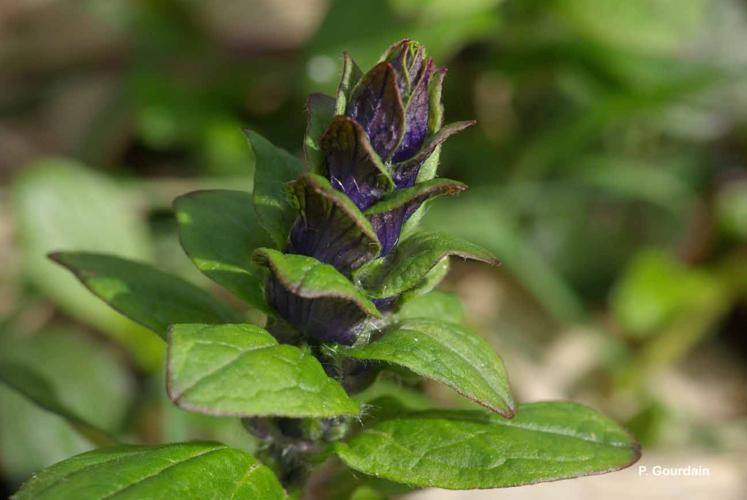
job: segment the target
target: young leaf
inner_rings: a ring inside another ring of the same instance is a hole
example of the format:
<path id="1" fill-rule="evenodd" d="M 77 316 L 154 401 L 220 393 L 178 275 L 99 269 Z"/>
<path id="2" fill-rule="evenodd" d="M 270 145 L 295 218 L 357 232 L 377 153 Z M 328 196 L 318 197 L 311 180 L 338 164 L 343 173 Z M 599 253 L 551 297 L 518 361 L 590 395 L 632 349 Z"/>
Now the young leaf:
<path id="1" fill-rule="evenodd" d="M 324 170 L 324 158 L 321 149 L 320 140 L 323 134 L 334 118 L 336 102 L 335 98 L 324 94 L 314 93 L 309 96 L 307 103 L 307 110 L 308 118 L 306 132 L 304 140 L 304 153 L 307 166 L 310 171 L 314 173 L 322 173 Z"/>
<path id="2" fill-rule="evenodd" d="M 371 296 L 375 298 L 383 298 L 397 295 L 416 287 L 423 281 L 424 277 L 444 259 L 450 256 L 457 256 L 468 259 L 476 260 L 497 266 L 498 261 L 490 252 L 479 246 L 452 236 L 441 233 L 417 233 L 401 243 L 390 256 L 378 259 L 364 266 L 356 273 L 355 278 L 367 292 Z"/>
<path id="3" fill-rule="evenodd" d="M 482 411 L 432 411 L 416 412 L 382 421 L 364 430 L 346 443 L 336 444 L 336 452 L 348 466 L 363 473 L 415 486 L 461 489 L 508 487 L 609 472 L 631 466 L 640 456 L 639 446 L 632 437 L 611 420 L 590 408 L 570 402 L 543 402 L 522 405 L 512 420 Z"/>
<path id="4" fill-rule="evenodd" d="M 257 309 L 267 312 L 268 307 L 264 299 L 261 282 L 255 275 L 251 267 L 250 253 L 256 248 L 267 246 L 271 241 L 257 221 L 257 217 L 252 206 L 252 196 L 247 192 L 223 190 L 194 192 L 181 196 L 173 202 L 179 226 L 179 233 L 182 246 L 199 270 Z"/>
<path id="5" fill-rule="evenodd" d="M 207 292 L 175 276 L 163 272 L 147 264 L 132 261 L 109 255 L 77 252 L 58 252 L 49 255 L 52 259 L 73 272 L 88 289 L 120 313 L 150 329 L 165 339 L 168 326 L 177 323 L 221 323 L 241 320 L 236 312 L 217 300 Z"/>
<path id="6" fill-rule="evenodd" d="M 264 329 L 248 324 L 204 325 L 185 324 L 172 326 L 170 333 L 167 372 L 167 385 L 169 396 L 176 405 L 184 409 L 212 415 L 228 415 L 235 416 L 330 417 L 340 415 L 356 415 L 359 411 L 358 404 L 349 398 L 341 386 L 327 375 L 321 365 L 308 350 L 281 344 Z"/>
<path id="7" fill-rule="evenodd" d="M 359 359 L 381 361 L 403 366 L 423 376 L 442 382 L 468 398 L 503 416 L 510 417 L 514 411 L 514 405 L 503 363 L 486 342 L 470 330 L 460 325 L 429 319 L 411 319 L 402 321 L 386 329 L 382 336 L 367 345 L 343 350 L 342 354 Z"/>
<path id="8" fill-rule="evenodd" d="M 59 400 L 52 385 L 40 375 L 28 367 L 12 361 L 4 360 L 0 362 L 0 381 L 24 396 L 40 407 L 64 418 L 84 437 L 93 443 L 99 445 L 111 445 L 117 441 L 105 431 L 92 424 L 72 410 Z"/>
<path id="9" fill-rule="evenodd" d="M 391 193 L 382 198 L 379 202 L 369 208 L 365 212 L 377 234 L 382 246 L 382 255 L 388 254 L 397 244 L 401 237 L 403 225 L 407 223 L 411 217 L 417 213 L 425 202 L 440 196 L 457 194 L 467 189 L 466 185 L 449 179 L 439 178 L 416 185 L 412 187 L 398 190 Z"/>
<path id="10" fill-rule="evenodd" d="M 361 70 L 356 63 L 347 52 L 343 52 L 343 63 L 342 76 L 337 89 L 335 105 L 335 115 L 345 115 L 347 107 L 353 87 L 356 85 L 363 75 Z"/>
<path id="11" fill-rule="evenodd" d="M 265 229 L 279 248 L 285 247 L 289 229 L 295 218 L 295 211 L 288 201 L 284 184 L 294 179 L 303 172 L 303 163 L 297 158 L 286 151 L 275 146 L 266 139 L 254 131 L 245 131 L 255 156 L 255 172 L 253 198 L 255 208 L 260 223 Z"/>
<path id="12" fill-rule="evenodd" d="M 286 496 L 279 482 L 270 469 L 245 452 L 217 443 L 194 442 L 156 446 L 122 446 L 100 449 L 72 457 L 43 470 L 26 483 L 13 497 L 17 500 L 77 500 L 82 498 L 93 500 L 116 497 L 126 499 L 161 498 L 217 498 L 282 500 Z"/>

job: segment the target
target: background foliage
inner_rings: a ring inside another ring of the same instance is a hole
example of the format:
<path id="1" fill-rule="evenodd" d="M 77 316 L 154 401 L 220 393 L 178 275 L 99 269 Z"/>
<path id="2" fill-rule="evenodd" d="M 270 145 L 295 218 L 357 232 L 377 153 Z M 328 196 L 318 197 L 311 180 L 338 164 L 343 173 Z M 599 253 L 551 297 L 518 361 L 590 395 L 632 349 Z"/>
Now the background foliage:
<path id="1" fill-rule="evenodd" d="M 477 118 L 479 126 L 452 139 L 442 153 L 441 175 L 469 183 L 470 191 L 444 204 L 435 201 L 424 222 L 492 249 L 504 264 L 499 270 L 460 263 L 444 286 L 465 298 L 467 320 L 500 349 L 520 400 L 570 398 L 588 402 L 628 425 L 645 443 L 644 464 L 712 466 L 710 478 L 652 482 L 631 471 L 583 482 L 588 491 L 636 488 L 642 494 L 720 492 L 720 498 L 745 498 L 740 474 L 746 458 L 747 204 L 747 6 L 740 0 L 491 0 L 283 1 L 191 0 L 129 1 L 5 0 L 0 7 L 0 356 L 50 380 L 66 408 L 107 432 L 126 436 L 133 442 L 155 443 L 211 437 L 250 450 L 253 445 L 234 420 L 195 416 L 172 407 L 163 394 L 163 346 L 153 335 L 97 302 L 73 277 L 44 258 L 51 249 L 101 251 L 146 260 L 202 286 L 211 286 L 179 251 L 171 198 L 201 188 L 251 189 L 254 157 L 240 130 L 248 126 L 291 151 L 300 152 L 307 93 L 333 90 L 345 48 L 366 68 L 393 41 L 406 35 L 427 45 L 438 64 L 450 67 L 445 92 L 447 121 Z M 4 494 L 42 467 L 93 446 L 64 422 L 0 385 L 0 472 Z M 428 389 L 446 405 L 460 402 L 435 386 Z M 532 496 L 551 495 L 562 483 L 534 490 Z"/>

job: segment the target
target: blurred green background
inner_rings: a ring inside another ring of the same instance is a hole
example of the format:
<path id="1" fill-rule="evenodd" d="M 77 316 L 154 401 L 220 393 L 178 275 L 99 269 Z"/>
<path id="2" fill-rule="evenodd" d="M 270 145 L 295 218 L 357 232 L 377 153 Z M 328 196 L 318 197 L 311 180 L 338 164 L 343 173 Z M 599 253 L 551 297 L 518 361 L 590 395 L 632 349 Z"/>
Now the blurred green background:
<path id="1" fill-rule="evenodd" d="M 443 288 L 461 294 L 469 319 L 496 347 L 506 362 L 516 394 L 522 400 L 572 398 L 600 408 L 628 426 L 644 443 L 644 465 L 710 467 L 710 477 L 644 478 L 634 471 L 499 493 L 504 498 L 600 497 L 747 499 L 747 1 L 726 0 L 2 0 L 0 10 L 0 359 L 9 359 L 49 378 L 62 401 L 96 424 L 135 442 L 150 443 L 208 437 L 252 448 L 236 420 L 198 417 L 173 408 L 163 399 L 162 342 L 92 298 L 70 275 L 44 259 L 49 250 L 74 249 L 105 251 L 150 261 L 210 288 L 179 250 L 171 200 L 182 193 L 211 186 L 250 190 L 254 159 L 240 129 L 251 127 L 281 146 L 300 154 L 308 92 L 334 90 L 344 49 L 366 67 L 391 43 L 405 36 L 424 42 L 439 65 L 449 66 L 445 95 L 447 121 L 476 118 L 480 124 L 446 143 L 440 174 L 471 184 L 468 194 L 432 203 L 424 224 L 452 232 L 492 249 L 504 263 L 499 270 L 456 262 Z M 0 385 L 0 495 L 9 494 L 34 471 L 92 446 L 63 421 Z M 424 492 L 415 498 L 474 498 L 464 493 Z M 433 388 L 443 404 L 457 404 Z"/>

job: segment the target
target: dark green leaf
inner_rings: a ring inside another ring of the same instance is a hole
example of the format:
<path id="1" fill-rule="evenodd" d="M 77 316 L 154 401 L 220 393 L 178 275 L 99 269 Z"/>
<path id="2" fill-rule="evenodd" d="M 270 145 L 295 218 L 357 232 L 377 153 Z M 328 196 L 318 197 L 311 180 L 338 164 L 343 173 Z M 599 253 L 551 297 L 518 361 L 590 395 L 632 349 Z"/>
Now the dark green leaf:
<path id="1" fill-rule="evenodd" d="M 90 423 L 76 413 L 59 400 L 52 385 L 40 375 L 28 367 L 12 361 L 5 360 L 0 362 L 0 381 L 14 389 L 40 407 L 64 418 L 82 435 L 94 443 L 100 445 L 110 445 L 117 441 L 105 431 Z"/>
<path id="2" fill-rule="evenodd" d="M 168 359 L 168 393 L 173 402 L 184 409 L 214 415 L 249 416 L 328 417 L 343 415 L 356 415 L 359 411 L 358 404 L 349 398 L 341 386 L 327 375 L 321 365 L 308 350 L 278 343 L 274 337 L 261 328 L 250 324 L 210 325 L 185 325 L 176 325 L 171 328 Z"/>
<path id="3" fill-rule="evenodd" d="M 490 252 L 479 246 L 444 233 L 417 233 L 401 243 L 391 255 L 371 262 L 363 267 L 356 273 L 355 278 L 366 290 L 369 295 L 375 298 L 382 298 L 394 296 L 419 286 L 427 274 L 444 259 L 450 256 L 455 256 L 485 262 L 492 265 L 498 265 L 497 259 Z"/>
<path id="4" fill-rule="evenodd" d="M 307 101 L 307 111 L 308 117 L 306 133 L 304 140 L 304 150 L 307 167 L 310 171 L 316 173 L 322 173 L 324 170 L 324 158 L 321 150 L 320 139 L 331 123 L 335 115 L 335 109 L 336 103 L 333 97 L 318 93 L 315 93 L 310 95 Z"/>
<path id="5" fill-rule="evenodd" d="M 429 319 L 411 319 L 402 321 L 386 329 L 382 336 L 367 345 L 340 351 L 345 355 L 359 359 L 381 361 L 403 366 L 421 375 L 444 383 L 466 397 L 502 415 L 511 417 L 514 410 L 514 403 L 511 395 L 506 372 L 501 360 L 487 343 L 472 331 L 460 325 Z"/>
<path id="6" fill-rule="evenodd" d="M 628 467 L 640 457 L 639 447 L 632 437 L 610 419 L 585 406 L 566 402 L 544 402 L 522 405 L 512 420 L 482 411 L 431 411 L 417 412 L 383 421 L 365 429 L 348 442 L 336 444 L 337 455 L 350 467 L 364 473 L 406 484 L 454 489 L 490 488 L 507 487 L 608 472 Z"/>
<path id="7" fill-rule="evenodd" d="M 275 146 L 262 136 L 247 129 L 246 133 L 255 156 L 255 172 L 253 198 L 255 207 L 260 223 L 265 229 L 279 248 L 284 247 L 290 227 L 295 217 L 295 211 L 288 201 L 285 184 L 294 179 L 303 172 L 304 168 L 300 160 L 286 151 Z"/>
<path id="8" fill-rule="evenodd" d="M 119 312 L 148 328 L 165 338 L 168 326 L 172 324 L 193 322 L 218 323 L 240 321 L 238 314 L 205 291 L 175 276 L 163 272 L 147 264 L 131 261 L 110 255 L 76 252 L 59 252 L 49 255 L 52 259 L 67 268 L 77 276 L 89 290 Z"/>
<path id="9" fill-rule="evenodd" d="M 270 244 L 270 239 L 259 224 L 253 207 L 251 194 L 238 191 L 214 190 L 194 192 L 177 198 L 174 203 L 182 246 L 200 271 L 238 296 L 254 307 L 267 312 L 269 308 L 264 300 L 261 282 L 255 275 L 251 267 L 251 252 L 255 249 Z"/>
<path id="10" fill-rule="evenodd" d="M 281 500 L 285 498 L 285 494 L 277 479 L 269 469 L 247 453 L 221 444 L 195 442 L 150 447 L 146 446 L 123 446 L 101 449 L 82 454 L 59 463 L 39 473 L 21 487 L 14 497 L 18 500 L 34 499 L 75 500 L 83 499 L 92 500 L 116 497 L 130 499 L 159 498 L 217 498 Z"/>

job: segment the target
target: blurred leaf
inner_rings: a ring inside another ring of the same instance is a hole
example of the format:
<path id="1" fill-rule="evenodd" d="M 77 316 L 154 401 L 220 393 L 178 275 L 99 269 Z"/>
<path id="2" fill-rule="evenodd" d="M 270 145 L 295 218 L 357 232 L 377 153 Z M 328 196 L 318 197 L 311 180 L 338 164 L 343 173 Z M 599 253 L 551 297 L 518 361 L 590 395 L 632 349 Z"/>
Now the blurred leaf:
<path id="1" fill-rule="evenodd" d="M 568 402 L 545 402 L 522 405 L 514 418 L 508 419 L 482 411 L 454 411 L 438 410 L 412 413 L 380 422 L 356 435 L 348 442 L 336 444 L 336 452 L 346 464 L 355 470 L 389 480 L 417 486 L 456 489 L 507 487 L 608 472 L 628 467 L 640 457 L 638 445 L 628 434 L 611 420 L 587 407 Z"/>
<path id="2" fill-rule="evenodd" d="M 58 252 L 50 255 L 51 258 L 74 273 L 89 290 L 116 310 L 145 326 L 165 339 L 168 326 L 173 324 L 195 322 L 220 323 L 241 321 L 241 316 L 234 310 L 220 302 L 207 292 L 175 276 L 163 272 L 148 264 L 132 261 L 109 255 L 78 252 Z"/>
<path id="3" fill-rule="evenodd" d="M 101 344 L 74 332 L 50 329 L 31 336 L 17 336 L 5 331 L 0 338 L 0 358 L 31 369 L 46 381 L 59 403 L 81 418 L 110 433 L 120 432 L 132 400 L 133 382 L 121 361 Z M 5 387 L 0 387 L 0 455 L 0 461 L 6 474 L 19 479 L 68 456 L 90 449 L 91 445 L 77 434 L 62 418 L 42 409 Z"/>
<path id="4" fill-rule="evenodd" d="M 330 417 L 340 415 L 356 415 L 359 411 L 358 404 L 351 400 L 337 382 L 326 375 L 323 368 L 307 349 L 281 344 L 264 329 L 248 324 L 215 325 L 184 325 L 173 326 L 170 332 L 167 385 L 169 396 L 175 404 L 185 409 L 212 415 L 306 417 Z"/>
<path id="5" fill-rule="evenodd" d="M 469 192 L 448 204 L 433 204 L 424 220 L 426 228 L 438 230 L 471 241 L 488 249 L 495 254 L 504 266 L 559 320 L 565 322 L 574 322 L 585 315 L 584 307 L 574 292 L 525 239 L 514 209 L 497 198 L 494 191 L 489 188 L 474 188 Z"/>
<path id="6" fill-rule="evenodd" d="M 719 191 L 716 202 L 719 220 L 723 228 L 729 233 L 743 239 L 747 239 L 747 181 L 729 183 L 721 190 Z"/>
<path id="7" fill-rule="evenodd" d="M 0 382 L 13 389 L 40 407 L 64 418 L 78 431 L 91 442 L 98 445 L 112 445 L 117 441 L 106 432 L 89 423 L 70 409 L 58 399 L 53 388 L 48 381 L 27 367 L 11 361 L 3 360 L 0 364 Z"/>
<path id="8" fill-rule="evenodd" d="M 387 47 L 401 38 L 409 38 L 417 40 L 428 47 L 429 53 L 440 63 L 475 38 L 495 31 L 499 25 L 497 6 L 501 0 L 467 0 L 460 2 L 458 8 L 451 2 L 440 0 L 429 0 L 425 2 L 414 2 L 410 0 L 388 0 L 377 2 L 352 2 L 344 0 L 334 0 L 324 21 L 309 45 L 310 55 L 327 57 L 337 61 L 344 50 L 348 51 L 364 69 L 372 66 Z"/>
<path id="9" fill-rule="evenodd" d="M 182 498 L 186 495 L 192 498 L 285 499 L 285 494 L 279 482 L 270 469 L 245 452 L 216 443 L 206 443 L 194 442 L 150 447 L 144 446 L 123 446 L 101 449 L 79 455 L 59 463 L 41 472 L 25 484 L 15 496 L 18 500 L 35 499 L 76 500 L 82 498 L 94 500 L 116 496 L 129 499 L 156 498 Z"/>
<path id="10" fill-rule="evenodd" d="M 267 312 L 268 307 L 264 299 L 262 285 L 251 265 L 251 252 L 256 248 L 269 245 L 271 240 L 259 224 L 253 208 L 251 194 L 238 191 L 215 190 L 194 192 L 177 198 L 174 203 L 182 246 L 197 267 L 206 275 L 257 309 Z"/>
<path id="11" fill-rule="evenodd" d="M 635 337 L 644 337 L 658 333 L 680 315 L 718 301 L 721 297 L 722 289 L 720 285 L 712 276 L 695 269 L 689 269 L 663 251 L 649 250 L 640 253 L 630 264 L 624 273 L 612 296 L 611 308 L 615 316 L 622 326 L 626 334 Z"/>
<path id="12" fill-rule="evenodd" d="M 418 374 L 445 384 L 464 396 L 493 411 L 507 417 L 512 415 L 515 407 L 502 361 L 488 344 L 472 331 L 462 326 L 428 319 L 412 319 L 400 322 L 387 328 L 382 334 L 368 345 L 342 350 L 341 354 L 358 359 L 381 361 L 406 367 Z"/>
<path id="13" fill-rule="evenodd" d="M 205 168 L 203 174 L 228 175 L 249 175 L 253 178 L 253 161 L 251 152 L 246 145 L 246 139 L 242 131 L 242 125 L 240 121 L 226 117 L 212 120 L 207 124 L 204 136 L 202 140 L 202 155 L 205 161 Z M 249 191 L 253 190 L 251 180 L 244 188 Z"/>
<path id="14" fill-rule="evenodd" d="M 19 481 L 24 480 L 42 468 L 79 453 L 92 449 L 93 445 L 72 428 L 64 419 L 41 408 L 10 388 L 0 385 L 0 441 L 4 444 L 0 448 L 0 455 L 3 476 Z"/>
<path id="15" fill-rule="evenodd" d="M 27 167 L 15 181 L 13 188 L 15 220 L 23 250 L 25 274 L 34 285 L 71 315 L 106 332 L 127 347 L 141 364 L 150 368 L 161 363 L 162 348 L 147 330 L 119 315 L 94 298 L 83 286 L 62 269 L 47 260 L 46 255 L 53 250 L 66 249 L 112 252 L 131 258 L 148 259 L 151 251 L 145 223 L 141 214 L 137 213 L 133 199 L 109 180 L 73 162 L 65 160 L 44 160 Z"/>
<path id="16" fill-rule="evenodd" d="M 607 43 L 643 53 L 659 53 L 674 54 L 697 34 L 704 24 L 709 3 L 704 0 L 628 0 L 621 2 L 614 0 L 561 0 L 556 4 L 560 10 L 577 30 L 588 37 Z"/>

